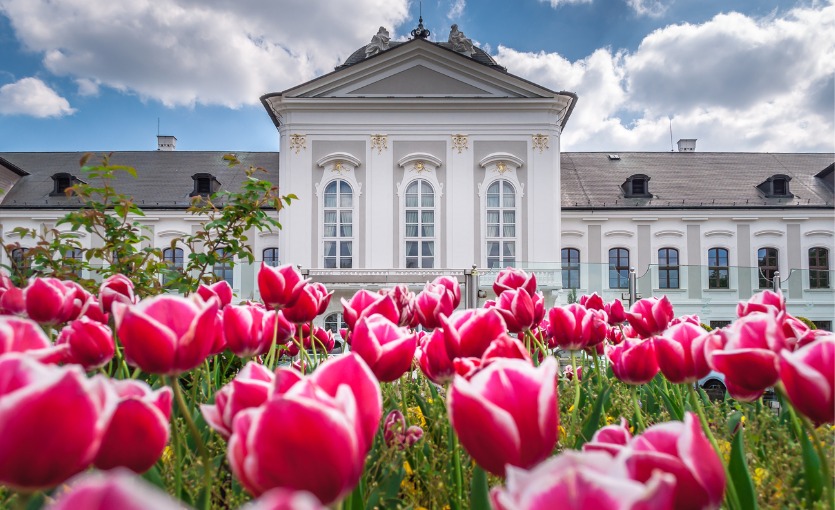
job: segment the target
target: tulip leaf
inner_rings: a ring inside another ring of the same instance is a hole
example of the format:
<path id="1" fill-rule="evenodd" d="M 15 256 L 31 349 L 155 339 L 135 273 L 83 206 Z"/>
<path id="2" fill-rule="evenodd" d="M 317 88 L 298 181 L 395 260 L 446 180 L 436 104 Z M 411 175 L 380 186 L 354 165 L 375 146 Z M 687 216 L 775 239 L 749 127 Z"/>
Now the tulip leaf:
<path id="1" fill-rule="evenodd" d="M 820 460 L 809 438 L 805 433 L 800 433 L 800 439 L 804 469 L 805 473 L 804 482 L 809 494 L 809 501 L 819 501 L 822 495 L 824 482 Z"/>
<path id="2" fill-rule="evenodd" d="M 470 497 L 470 510 L 490 510 L 487 475 L 481 467 L 476 466 L 473 471 L 471 484 Z"/>
<path id="3" fill-rule="evenodd" d="M 662 388 L 659 393 L 670 416 L 675 420 L 682 421 L 684 414 L 682 409 L 677 405 L 673 401 L 667 393 Z"/>
<path id="4" fill-rule="evenodd" d="M 612 388 L 610 386 L 600 393 L 594 403 L 593 408 L 591 413 L 584 423 L 580 435 L 578 436 L 574 446 L 575 449 L 580 449 L 584 444 L 590 440 L 599 427 L 604 404 L 608 398 Z"/>
<path id="5" fill-rule="evenodd" d="M 144 480 L 164 490 L 166 489 L 165 483 L 160 473 L 159 468 L 159 462 L 147 471 L 141 475 Z"/>
<path id="6" fill-rule="evenodd" d="M 758 508 L 757 499 L 745 456 L 743 434 L 743 429 L 740 427 L 733 436 L 728 469 L 731 479 L 727 482 L 733 484 L 741 508 L 755 510 Z M 741 413 L 733 413 L 739 415 L 739 417 L 733 416 L 729 421 L 729 425 L 734 421 L 739 422 L 741 418 Z"/>

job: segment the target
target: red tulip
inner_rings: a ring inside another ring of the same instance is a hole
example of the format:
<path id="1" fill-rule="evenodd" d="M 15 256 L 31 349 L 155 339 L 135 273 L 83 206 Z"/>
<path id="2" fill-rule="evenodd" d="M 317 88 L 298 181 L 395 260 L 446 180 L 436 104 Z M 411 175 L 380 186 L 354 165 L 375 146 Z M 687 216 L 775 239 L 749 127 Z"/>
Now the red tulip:
<path id="1" fill-rule="evenodd" d="M 609 303 L 604 304 L 604 310 L 607 315 L 607 320 L 608 324 L 613 326 L 625 322 L 627 319 L 625 310 L 621 301 L 616 299 Z"/>
<path id="2" fill-rule="evenodd" d="M 69 280 L 60 282 L 70 291 L 70 298 L 72 302 L 72 308 L 65 318 L 63 322 L 75 320 L 88 313 L 91 308 L 97 308 L 96 312 L 101 312 L 100 307 L 94 296 L 79 284 L 77 282 Z M 106 314 L 99 314 L 91 318 L 96 318 Z"/>
<path id="3" fill-rule="evenodd" d="M 2 316 L 0 319 L 0 355 L 11 352 L 21 352 L 45 349 L 50 349 L 52 345 L 42 328 L 38 324 L 31 320 L 23 318 L 7 316 Z"/>
<path id="4" fill-rule="evenodd" d="M 276 488 L 265 493 L 257 499 L 242 507 L 241 510 L 328 510 L 326 506 L 322 506 L 318 499 L 310 493 L 305 491 L 296 491 L 280 488 Z"/>
<path id="5" fill-rule="evenodd" d="M 443 331 L 447 352 L 450 359 L 461 357 L 470 357 L 481 358 L 494 339 L 507 335 L 507 327 L 500 314 L 495 309 L 471 309 L 459 311 L 443 321 Z"/>
<path id="6" fill-rule="evenodd" d="M 548 320 L 547 335 L 553 339 L 553 343 L 566 350 L 581 350 L 599 343 L 605 339 L 607 331 L 607 325 L 604 313 L 597 310 L 590 310 L 579 304 L 571 304 L 564 307 L 553 307 L 548 314 Z"/>
<path id="7" fill-rule="evenodd" d="M 25 315 L 26 311 L 25 296 L 22 289 L 15 287 L 8 287 L 0 296 L 0 314 L 17 315 Z"/>
<path id="8" fill-rule="evenodd" d="M 269 351 L 274 339 L 277 346 L 285 344 L 291 339 L 295 332 L 295 326 L 284 318 L 282 311 L 274 310 L 268 310 L 262 307 L 251 305 L 230 305 L 223 309 L 222 316 L 223 331 L 227 348 L 239 357 L 250 357 L 265 354 Z"/>
<path id="9" fill-rule="evenodd" d="M 739 400 L 751 401 L 760 397 L 766 388 L 774 385 L 778 380 L 778 353 L 789 346 L 781 327 L 773 313 L 751 312 L 733 323 L 729 326 L 711 334 L 707 339 L 705 346 L 705 354 L 708 362 L 713 369 L 724 374 L 726 387 L 732 397 Z"/>
<path id="10" fill-rule="evenodd" d="M 313 350 L 315 345 L 315 349 L 318 354 L 331 352 L 335 346 L 335 339 L 330 331 L 318 326 L 314 326 L 313 334 L 311 337 L 310 327 L 309 323 L 299 325 L 302 338 L 302 344 L 305 350 Z M 296 356 L 299 352 L 299 346 L 296 339 L 289 342 L 285 353 L 290 356 Z"/>
<path id="11" fill-rule="evenodd" d="M 612 364 L 612 369 L 615 376 L 624 383 L 635 385 L 645 384 L 652 380 L 659 370 L 658 363 L 656 359 L 654 339 L 641 340 L 628 338 L 616 346 L 606 346 L 606 354 Z"/>
<path id="12" fill-rule="evenodd" d="M 374 315 L 381 315 L 388 319 L 392 322 L 399 323 L 400 319 L 400 313 L 392 296 L 387 294 L 376 294 L 365 289 L 361 289 L 354 294 L 349 301 L 342 299 L 343 311 L 343 318 L 349 331 L 353 330 L 357 321 L 362 317 L 370 317 Z"/>
<path id="13" fill-rule="evenodd" d="M 671 475 L 656 471 L 646 484 L 628 478 L 618 464 L 613 464 L 611 457 L 601 452 L 579 452 L 568 450 L 557 456 L 551 458 L 528 471 L 508 466 L 507 471 L 506 487 L 496 487 L 490 493 L 493 510 L 549 510 L 556 508 L 571 510 L 664 510 L 672 508 L 672 498 L 676 480 Z"/>
<path id="14" fill-rule="evenodd" d="M 754 295 L 746 302 L 739 302 L 737 306 L 737 313 L 738 317 L 742 317 L 754 312 L 764 312 L 768 313 L 772 312 L 776 315 L 777 313 L 786 311 L 786 307 L 785 300 L 781 292 L 774 292 L 770 290 L 765 290 Z"/>
<path id="15" fill-rule="evenodd" d="M 483 469 L 503 477 L 506 465 L 530 468 L 548 457 L 556 444 L 559 419 L 558 413 L 556 383 L 557 361 L 549 356 L 537 369 L 525 361 L 509 359 L 497 359 L 477 373 L 469 381 L 457 375 L 450 387 L 447 399 L 447 407 L 451 423 L 463 447 Z"/>
<path id="16" fill-rule="evenodd" d="M 409 290 L 407 286 L 401 284 L 391 288 L 378 290 L 378 294 L 391 297 L 399 314 L 399 319 L 391 321 L 402 327 L 415 327 L 418 323 L 413 304 L 415 298 L 415 294 Z"/>
<path id="17" fill-rule="evenodd" d="M 602 298 L 596 292 L 590 295 L 583 295 L 578 299 L 579 304 L 589 309 L 598 310 L 604 310 L 605 306 Z"/>
<path id="18" fill-rule="evenodd" d="M 80 475 L 72 480 L 69 487 L 58 494 L 57 500 L 45 508 L 49 510 L 145 510 L 151 508 L 158 510 L 183 510 L 182 504 L 174 500 L 166 493 L 127 470 L 117 469 L 109 472 L 93 472 Z"/>
<path id="19" fill-rule="evenodd" d="M 131 280 L 126 276 L 122 274 L 115 274 L 105 279 L 100 287 L 99 294 L 99 300 L 102 311 L 108 313 L 112 313 L 112 303 L 119 302 L 129 306 L 137 303 L 137 297 L 134 293 L 134 286 Z"/>
<path id="20" fill-rule="evenodd" d="M 452 293 L 442 284 L 428 283 L 423 290 L 416 297 L 414 301 L 414 309 L 419 323 L 424 327 L 428 329 L 434 329 L 442 326 L 441 317 L 449 317 L 455 309 Z"/>
<path id="21" fill-rule="evenodd" d="M 24 291 L 24 297 L 27 315 L 33 320 L 42 324 L 56 324 L 69 321 L 74 309 L 75 287 L 68 286 L 58 278 L 32 278 Z"/>
<path id="22" fill-rule="evenodd" d="M 518 339 L 505 335 L 502 335 L 492 340 L 490 344 L 485 351 L 481 358 L 481 365 L 485 366 L 496 359 L 502 358 L 523 360 L 529 363 L 532 363 L 530 355 L 524 344 Z"/>
<path id="23" fill-rule="evenodd" d="M 444 333 L 441 329 L 437 329 L 430 334 L 425 334 L 421 340 L 416 354 L 422 371 L 426 377 L 437 384 L 444 384 L 452 379 L 455 372 L 453 362 L 449 357 L 447 353 L 444 337 Z"/>
<path id="24" fill-rule="evenodd" d="M 443 286 L 449 295 L 452 303 L 453 310 L 457 308 L 460 304 L 461 298 L 460 285 L 456 277 L 450 276 L 441 276 L 433 280 L 432 284 Z"/>
<path id="25" fill-rule="evenodd" d="M 626 318 L 636 334 L 642 338 L 648 338 L 663 332 L 674 318 L 673 306 L 665 295 L 660 299 L 652 297 L 639 300 L 632 306 L 630 312 L 626 313 Z"/>
<path id="26" fill-rule="evenodd" d="M 169 438 L 169 422 L 172 404 L 172 389 L 166 386 L 154 391 L 144 381 L 130 380 L 110 380 L 119 400 L 116 409 L 108 425 L 98 452 L 94 460 L 94 465 L 100 469 L 111 469 L 117 467 L 125 467 L 137 473 L 143 473 L 152 467 L 161 456 Z"/>
<path id="27" fill-rule="evenodd" d="M 574 368 L 570 365 L 566 365 L 563 370 L 563 376 L 569 381 L 573 380 L 574 376 Z M 584 380 L 582 374 L 583 372 L 583 367 L 578 365 L 577 370 L 577 376 L 580 381 Z"/>
<path id="28" fill-rule="evenodd" d="M 209 426 L 221 435 L 224 439 L 228 439 L 232 432 L 232 425 L 237 414 L 246 409 L 262 405 L 272 393 L 276 377 L 273 373 L 262 365 L 249 362 L 241 370 L 234 379 L 216 392 L 214 405 L 202 404 L 200 408 L 202 414 Z M 289 376 L 282 370 L 282 381 L 285 385 L 297 382 L 301 377 Z M 282 387 L 281 394 L 287 389 Z"/>
<path id="29" fill-rule="evenodd" d="M 268 308 L 282 308 L 294 305 L 306 281 L 302 279 L 301 274 L 290 264 L 277 267 L 271 267 L 262 262 L 258 275 L 258 286 L 261 297 Z"/>
<path id="30" fill-rule="evenodd" d="M 416 335 L 405 328 L 401 328 L 382 316 L 375 316 L 368 318 L 361 318 L 356 325 L 352 335 L 352 350 L 366 362 L 379 380 L 385 382 L 390 382 L 396 380 L 411 368 L 417 344 Z"/>
<path id="31" fill-rule="evenodd" d="M 236 417 L 228 447 L 228 459 L 233 472 L 247 490 L 257 496 L 275 487 L 309 491 L 324 503 L 329 504 L 347 495 L 359 481 L 367 452 L 373 437 L 367 437 L 368 429 L 375 431 L 379 425 L 382 399 L 378 385 L 362 362 L 351 354 L 339 359 L 355 358 L 338 365 L 329 360 L 321 365 L 314 374 L 292 385 L 286 393 L 275 396 L 259 407 L 243 411 Z M 374 422 L 366 422 L 367 412 L 377 416 Z M 365 394 L 370 385 L 373 395 Z M 342 381 L 333 386 L 336 376 Z M 363 401 L 358 395 L 371 397 Z"/>
<path id="32" fill-rule="evenodd" d="M 0 357 L 0 428 L 0 483 L 16 490 L 31 491 L 45 489 L 61 483 L 71 476 L 87 468 L 95 456 L 115 406 L 115 397 L 103 378 L 87 379 L 80 368 L 74 366 L 60 367 L 43 364 L 22 353 L 8 353 Z"/>
<path id="33" fill-rule="evenodd" d="M 624 457 L 630 477 L 641 482 L 647 482 L 655 472 L 660 471 L 674 475 L 676 482 L 674 493 L 674 508 L 683 510 L 713 508 L 719 508 L 722 502 L 726 483 L 724 467 L 719 457 L 703 433 L 697 417 L 692 412 L 686 412 L 684 422 L 670 422 L 653 425 L 631 440 L 628 447 L 619 454 Z"/>
<path id="34" fill-rule="evenodd" d="M 835 422 L 835 335 L 830 334 L 825 337 L 821 337 L 793 352 L 784 349 L 780 354 L 779 365 L 779 374 L 787 395 L 794 408 L 814 421 L 817 425 Z"/>
<path id="35" fill-rule="evenodd" d="M 510 333 L 519 333 L 532 329 L 541 322 L 545 314 L 543 295 L 539 292 L 530 296 L 524 288 L 504 291 L 495 302 L 489 301 L 485 308 L 491 307 L 501 314 Z"/>
<path id="36" fill-rule="evenodd" d="M 218 299 L 218 303 L 221 310 L 231 303 L 234 296 L 233 290 L 229 283 L 225 280 L 221 280 L 211 285 L 200 284 L 197 290 L 197 294 L 201 296 L 206 301 L 214 297 Z"/>
<path id="37" fill-rule="evenodd" d="M 596 431 L 589 442 L 585 443 L 582 447 L 583 451 L 602 451 L 614 456 L 622 451 L 632 438 L 626 419 L 621 418 L 620 424 L 614 424 L 606 426 Z"/>
<path id="38" fill-rule="evenodd" d="M 307 323 L 311 321 L 326 310 L 331 298 L 333 292 L 327 292 L 327 289 L 320 283 L 306 283 L 303 286 L 294 304 L 286 307 L 283 311 L 284 315 L 287 320 L 296 324 Z"/>
<path id="39" fill-rule="evenodd" d="M 114 315 L 119 338 L 124 347 L 125 356 L 129 364 L 136 366 L 149 373 L 164 374 L 177 374 L 193 369 L 202 363 L 212 350 L 216 334 L 219 328 L 217 316 L 218 305 L 216 301 L 205 302 L 198 296 L 188 299 L 175 296 L 164 295 L 146 299 L 134 306 L 129 307 L 120 303 L 114 304 Z"/>
<path id="40" fill-rule="evenodd" d="M 508 267 L 499 272 L 493 285 L 494 292 L 498 296 L 506 290 L 510 290 L 524 288 L 530 296 L 537 292 L 537 284 L 535 275 L 533 273 L 529 275 L 524 270 L 510 267 Z"/>
<path id="41" fill-rule="evenodd" d="M 101 323 L 91 320 L 86 317 L 82 317 L 67 324 L 61 331 L 56 341 L 56 345 L 67 345 L 65 362 L 82 365 L 87 372 L 101 367 L 110 362 L 115 353 L 115 345 L 112 332 L 109 327 Z"/>
<path id="42" fill-rule="evenodd" d="M 415 425 L 407 427 L 406 421 L 401 411 L 395 409 L 389 413 L 384 421 L 383 430 L 383 436 L 386 443 L 389 447 L 396 447 L 401 450 L 410 447 L 420 440 L 423 436 L 423 431 L 420 427 Z"/>
<path id="43" fill-rule="evenodd" d="M 662 335 L 653 339 L 657 361 L 661 372 L 671 383 L 693 383 L 705 376 L 711 371 L 706 359 L 704 347 L 709 333 L 699 326 L 688 322 L 682 322 L 668 328 Z"/>

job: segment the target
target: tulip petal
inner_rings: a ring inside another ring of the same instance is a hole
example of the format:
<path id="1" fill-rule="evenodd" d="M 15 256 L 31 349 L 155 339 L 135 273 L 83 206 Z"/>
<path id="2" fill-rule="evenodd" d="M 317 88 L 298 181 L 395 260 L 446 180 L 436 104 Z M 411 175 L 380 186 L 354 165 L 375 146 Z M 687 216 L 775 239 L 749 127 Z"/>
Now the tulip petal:
<path id="1" fill-rule="evenodd" d="M 173 332 L 155 319 L 136 309 L 128 309 L 122 318 L 118 331 L 120 340 L 124 347 L 126 358 L 132 365 L 142 367 L 143 371 L 151 373 L 168 373 L 174 365 L 176 336 Z M 143 345 L 136 345 L 141 341 Z"/>

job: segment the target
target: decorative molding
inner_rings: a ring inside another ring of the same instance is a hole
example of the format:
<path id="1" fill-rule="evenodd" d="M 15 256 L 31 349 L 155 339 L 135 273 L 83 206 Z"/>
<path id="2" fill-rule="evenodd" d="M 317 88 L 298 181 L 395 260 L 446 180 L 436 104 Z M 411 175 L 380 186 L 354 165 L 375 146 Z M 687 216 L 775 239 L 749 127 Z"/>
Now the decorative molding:
<path id="1" fill-rule="evenodd" d="M 157 237 L 183 237 L 189 235 L 189 234 L 183 231 L 177 230 L 164 230 L 157 233 Z"/>
<path id="2" fill-rule="evenodd" d="M 498 152 L 492 153 L 480 160 L 479 164 L 482 168 L 486 168 L 491 164 L 503 162 L 506 167 L 508 163 L 517 168 L 521 167 L 524 163 L 522 159 L 512 154 L 503 152 Z"/>
<path id="3" fill-rule="evenodd" d="M 561 233 L 562 236 L 567 237 L 582 237 L 584 236 L 584 232 L 577 230 L 563 230 Z"/>
<path id="4" fill-rule="evenodd" d="M 327 155 L 321 158 L 316 162 L 318 166 L 323 168 L 332 163 L 333 165 L 332 171 L 339 173 L 346 163 L 356 168 L 361 165 L 361 161 L 357 158 L 350 154 L 341 152 L 336 152 Z M 337 169 L 337 164 L 340 168 Z"/>
<path id="5" fill-rule="evenodd" d="M 759 217 L 731 217 L 732 221 L 745 222 L 751 222 L 759 220 Z"/>
<path id="6" fill-rule="evenodd" d="M 371 134 L 371 149 L 372 151 L 376 149 L 378 152 L 379 156 L 383 151 L 388 149 L 387 140 L 387 135 L 381 134 Z"/>
<path id="7" fill-rule="evenodd" d="M 626 230 L 613 230 L 605 233 L 604 235 L 607 237 L 619 236 L 624 237 L 634 237 L 634 232 Z"/>
<path id="8" fill-rule="evenodd" d="M 811 219 L 809 217 L 789 216 L 787 217 L 783 217 L 782 220 L 785 221 L 803 221 Z"/>
<path id="9" fill-rule="evenodd" d="M 808 237 L 831 237 L 835 236 L 835 232 L 828 230 L 812 230 L 803 234 Z"/>
<path id="10" fill-rule="evenodd" d="M 655 237 L 684 237 L 685 233 L 683 231 L 670 229 L 671 230 L 663 230 L 659 231 L 654 234 Z"/>
<path id="11" fill-rule="evenodd" d="M 58 230 L 58 232 L 62 237 L 71 238 L 83 238 L 87 237 L 87 233 L 81 231 L 63 230 Z"/>
<path id="12" fill-rule="evenodd" d="M 323 157 L 316 161 L 317 165 L 325 170 L 321 180 L 314 184 L 316 197 L 319 197 L 325 186 L 335 179 L 343 179 L 351 185 L 353 193 L 359 198 L 362 194 L 362 185 L 358 182 L 355 172 L 356 167 L 360 165 L 361 161 L 356 157 L 348 153 L 340 152 L 334 152 Z"/>
<path id="13" fill-rule="evenodd" d="M 420 166 L 424 169 L 429 165 L 434 166 L 436 169 L 442 166 L 442 162 L 439 158 L 427 153 L 412 153 L 405 156 L 398 161 L 398 165 L 403 168 L 411 164 L 413 167 L 413 171 L 421 172 L 423 170 L 416 168 Z"/>
<path id="14" fill-rule="evenodd" d="M 583 216 L 582 221 L 587 222 L 604 222 L 609 220 L 609 218 L 607 217 L 584 217 Z"/>
<path id="15" fill-rule="evenodd" d="M 684 221 L 701 222 L 707 221 L 710 219 L 706 217 L 686 217 L 686 216 L 681 218 L 683 222 Z"/>
<path id="16" fill-rule="evenodd" d="M 290 150 L 294 150 L 297 155 L 301 150 L 306 149 L 306 136 L 301 134 L 290 134 Z"/>
<path id="17" fill-rule="evenodd" d="M 704 237 L 734 237 L 735 233 L 730 230 L 718 229 L 715 230 L 708 231 L 704 233 Z"/>
<path id="18" fill-rule="evenodd" d="M 779 230 L 769 229 L 763 229 L 765 230 L 761 230 L 754 233 L 754 236 L 765 236 L 782 237 L 784 234 L 784 232 Z"/>
<path id="19" fill-rule="evenodd" d="M 452 143 L 453 149 L 457 149 L 457 150 L 460 155 L 463 151 L 468 149 L 468 136 L 463 134 L 453 134 L 452 137 Z"/>
<path id="20" fill-rule="evenodd" d="M 653 222 L 658 221 L 658 217 L 645 217 L 637 216 L 632 218 L 633 223 L 634 222 Z"/>
<path id="21" fill-rule="evenodd" d="M 536 134 L 532 135 L 533 149 L 539 149 L 540 154 L 545 150 L 549 149 L 549 136 L 542 134 Z"/>

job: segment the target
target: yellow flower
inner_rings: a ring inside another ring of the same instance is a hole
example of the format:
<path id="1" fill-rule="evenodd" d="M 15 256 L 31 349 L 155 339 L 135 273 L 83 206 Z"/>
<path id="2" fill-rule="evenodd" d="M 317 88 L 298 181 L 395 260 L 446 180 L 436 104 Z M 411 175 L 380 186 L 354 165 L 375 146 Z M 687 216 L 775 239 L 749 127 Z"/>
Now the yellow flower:
<path id="1" fill-rule="evenodd" d="M 404 461 L 403 467 L 406 474 L 406 476 L 410 476 L 413 474 L 413 470 L 412 470 L 410 465 L 408 461 Z"/>
<path id="2" fill-rule="evenodd" d="M 558 428 L 560 440 L 563 440 L 567 438 L 567 434 L 565 428 L 561 426 L 558 427 Z"/>
<path id="3" fill-rule="evenodd" d="M 170 446 L 166 446 L 163 451 L 161 458 L 164 464 L 170 462 L 173 456 L 173 451 Z"/>
<path id="4" fill-rule="evenodd" d="M 568 410 L 569 413 L 573 412 L 574 408 L 574 405 L 571 405 Z"/>
<path id="5" fill-rule="evenodd" d="M 719 448 L 722 455 L 726 464 L 728 463 L 730 456 L 731 449 L 731 445 L 728 441 L 724 440 L 719 440 L 718 443 Z"/>
<path id="6" fill-rule="evenodd" d="M 614 423 L 615 421 L 615 419 L 611 416 L 606 416 L 606 421 L 607 425 L 610 425 Z"/>
<path id="7" fill-rule="evenodd" d="M 768 471 L 760 467 L 755 468 L 755 469 L 752 477 L 756 487 L 759 488 L 762 483 L 763 479 L 768 475 Z"/>
<path id="8" fill-rule="evenodd" d="M 426 421 L 421 409 L 419 406 L 415 406 L 407 408 L 407 416 L 409 423 L 417 424 L 422 427 L 426 427 Z"/>

